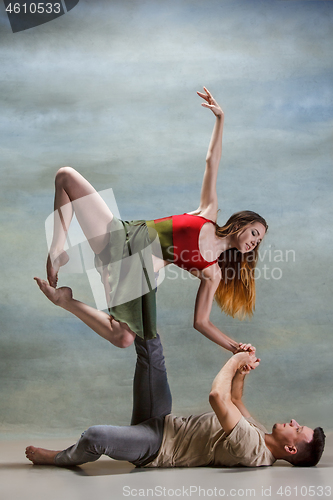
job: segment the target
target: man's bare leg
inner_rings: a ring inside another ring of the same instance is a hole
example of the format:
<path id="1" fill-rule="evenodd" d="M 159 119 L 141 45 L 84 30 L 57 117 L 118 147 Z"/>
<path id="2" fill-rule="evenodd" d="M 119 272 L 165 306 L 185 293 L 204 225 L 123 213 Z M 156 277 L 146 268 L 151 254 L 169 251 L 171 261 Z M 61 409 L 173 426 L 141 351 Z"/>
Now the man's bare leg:
<path id="1" fill-rule="evenodd" d="M 43 293 L 50 301 L 75 315 L 99 335 L 110 342 L 114 345 L 121 348 L 126 348 L 132 344 L 136 335 L 125 323 L 121 323 L 115 320 L 106 313 L 74 299 L 72 295 L 72 290 L 68 287 L 54 288 L 48 284 L 48 282 L 39 278 L 35 278 L 36 282 Z"/>
<path id="2" fill-rule="evenodd" d="M 27 458 L 32 462 L 37 465 L 55 465 L 54 463 L 54 459 L 55 457 L 60 451 L 49 450 L 41 448 L 37 448 L 33 446 L 28 446 L 26 449 L 25 453 Z"/>

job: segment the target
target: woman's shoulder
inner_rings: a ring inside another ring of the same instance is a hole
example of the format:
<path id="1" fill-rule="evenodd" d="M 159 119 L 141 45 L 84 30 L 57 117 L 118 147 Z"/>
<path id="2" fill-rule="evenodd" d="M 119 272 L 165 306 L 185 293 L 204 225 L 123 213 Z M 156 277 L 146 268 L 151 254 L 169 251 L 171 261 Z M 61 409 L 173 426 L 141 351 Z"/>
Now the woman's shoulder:
<path id="1" fill-rule="evenodd" d="M 216 224 L 217 217 L 217 213 L 218 212 L 207 209 L 203 210 L 198 210 L 191 212 L 187 212 L 186 215 L 190 215 L 199 217 L 206 220 L 211 223 Z"/>

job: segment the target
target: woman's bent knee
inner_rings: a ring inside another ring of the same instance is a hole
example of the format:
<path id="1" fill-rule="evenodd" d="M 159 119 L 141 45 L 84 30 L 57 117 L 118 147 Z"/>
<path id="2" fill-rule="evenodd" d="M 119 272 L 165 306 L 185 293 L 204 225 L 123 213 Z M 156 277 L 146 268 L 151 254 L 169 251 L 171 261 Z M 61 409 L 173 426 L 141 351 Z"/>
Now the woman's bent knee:
<path id="1" fill-rule="evenodd" d="M 72 177 L 73 173 L 77 172 L 72 167 L 66 166 L 65 167 L 61 167 L 57 172 L 55 177 L 55 181 L 56 185 L 64 185 L 64 183 L 68 181 L 68 179 Z"/>
<path id="2" fill-rule="evenodd" d="M 135 338 L 135 334 L 133 333 L 127 332 L 125 333 L 124 333 L 118 338 L 116 343 L 115 345 L 120 348 L 126 348 L 133 344 Z"/>
<path id="3" fill-rule="evenodd" d="M 109 327 L 110 325 L 110 332 L 107 338 L 111 343 L 117 347 L 122 348 L 126 348 L 130 346 L 134 341 L 136 334 L 129 328 L 127 324 L 121 323 L 118 321 L 110 314 L 109 320 L 110 320 Z"/>

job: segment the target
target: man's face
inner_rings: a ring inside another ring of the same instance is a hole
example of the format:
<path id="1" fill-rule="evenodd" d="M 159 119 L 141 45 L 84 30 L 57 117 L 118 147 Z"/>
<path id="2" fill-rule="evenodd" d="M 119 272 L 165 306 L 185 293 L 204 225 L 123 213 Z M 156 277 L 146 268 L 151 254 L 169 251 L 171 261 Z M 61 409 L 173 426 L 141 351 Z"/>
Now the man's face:
<path id="1" fill-rule="evenodd" d="M 281 424 L 279 423 L 274 424 L 272 431 L 272 434 L 278 442 L 282 444 L 283 446 L 288 445 L 296 446 L 302 442 L 309 442 L 313 439 L 313 435 L 314 431 L 310 428 L 305 426 L 301 426 L 296 420 L 293 419 L 288 423 Z"/>

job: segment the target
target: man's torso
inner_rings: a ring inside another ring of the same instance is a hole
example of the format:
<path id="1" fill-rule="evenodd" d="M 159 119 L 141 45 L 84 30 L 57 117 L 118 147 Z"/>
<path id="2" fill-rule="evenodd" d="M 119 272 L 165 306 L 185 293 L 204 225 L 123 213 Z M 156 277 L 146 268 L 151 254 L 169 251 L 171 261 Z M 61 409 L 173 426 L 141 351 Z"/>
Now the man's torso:
<path id="1" fill-rule="evenodd" d="M 208 466 L 219 466 L 223 467 L 244 466 L 254 467 L 273 464 L 275 460 L 265 444 L 265 428 L 252 419 L 245 419 L 243 416 L 228 436 L 225 433 L 215 414 L 211 412 L 196 416 L 184 417 L 177 417 L 173 415 L 167 415 L 165 419 L 163 439 L 158 456 L 146 467 L 185 467 Z"/>

